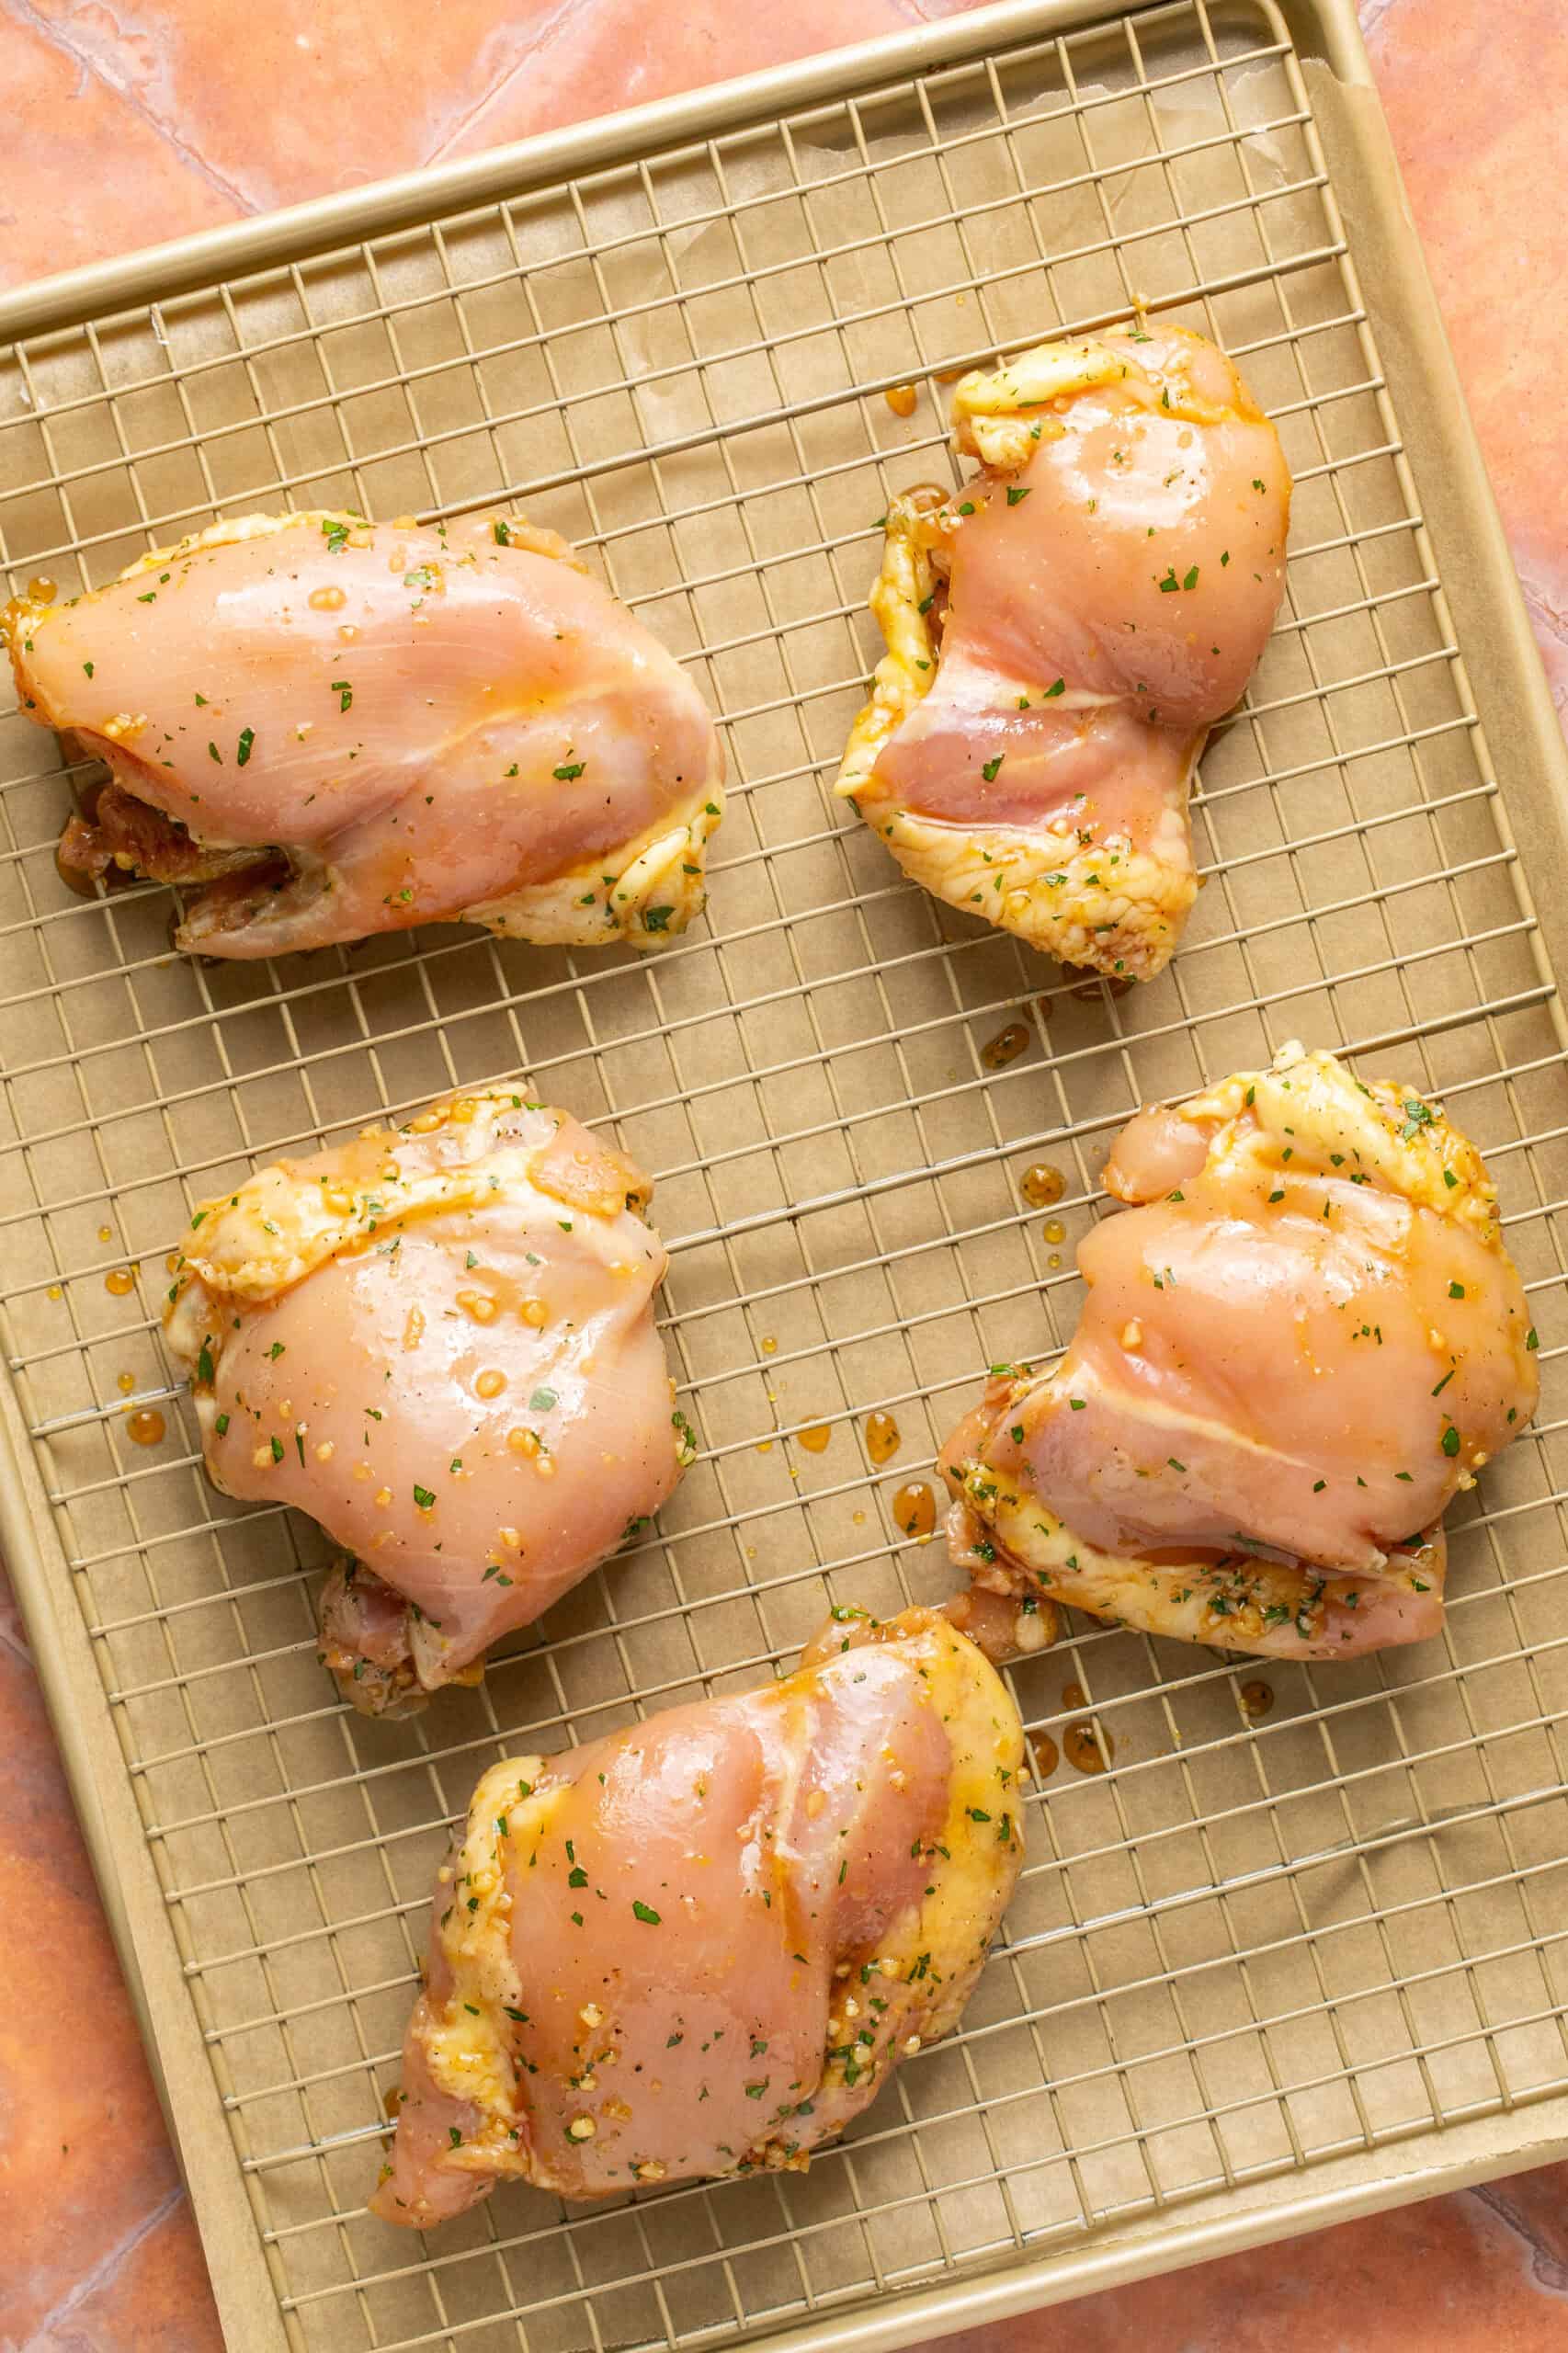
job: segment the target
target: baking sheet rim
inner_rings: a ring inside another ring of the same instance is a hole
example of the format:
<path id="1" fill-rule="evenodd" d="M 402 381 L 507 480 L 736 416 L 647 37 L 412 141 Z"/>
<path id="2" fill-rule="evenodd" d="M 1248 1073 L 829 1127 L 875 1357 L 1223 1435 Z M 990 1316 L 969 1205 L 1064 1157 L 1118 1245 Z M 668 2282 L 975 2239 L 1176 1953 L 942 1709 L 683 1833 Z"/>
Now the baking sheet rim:
<path id="1" fill-rule="evenodd" d="M 72 1578 L 8 1369 L 0 1402 L 0 1536 L 88 1849 L 198 2221 L 227 2344 L 236 2353 L 277 2353 L 290 2343 L 281 2297 L 222 2105 L 82 1613 L 59 1607 Z M 497 202 L 534 187 L 704 138 L 761 115 L 836 101 L 865 85 L 962 63 L 996 47 L 1154 11 L 1163 0 L 1001 0 L 1001 5 L 525 141 L 482 155 L 153 247 L 0 296 L 0 343 L 30 338 L 207 284 Z M 1541 2101 L 1418 2131 L 1391 2145 L 1321 2161 L 1302 2176 L 1300 2194 L 1271 2196 L 1291 2175 L 1185 2200 L 1147 2217 L 890 2296 L 705 2341 L 716 2346 L 762 2343 L 786 2353 L 880 2353 L 1166 2269 L 1179 2268 L 1568 2156 L 1568 2094 L 1548 2093 Z M 1319 131 L 1347 138 L 1370 180 L 1375 225 L 1420 341 L 1425 399 L 1408 382 L 1397 406 L 1420 409 L 1449 460 L 1439 501 L 1464 543 L 1509 659 L 1506 695 L 1495 673 L 1478 684 L 1477 708 L 1504 712 L 1529 755 L 1513 791 L 1537 802 L 1529 811 L 1568 857 L 1568 756 L 1407 207 L 1351 0 L 1255 0 L 1286 28 L 1310 87 Z M 1549 896 L 1536 916 L 1568 970 L 1568 909 Z M 1370 2161 L 1381 2172 L 1321 2187 L 1323 2174 Z M 1482 2148 L 1423 2163 L 1434 2151 L 1480 2135 Z M 1382 343 L 1386 319 L 1369 290 L 1367 303 Z M 1338 172 L 1331 166 L 1329 195 L 1343 199 Z"/>
<path id="2" fill-rule="evenodd" d="M 707 139 L 740 122 L 841 99 L 847 90 L 967 61 L 998 43 L 1056 34 L 1156 10 L 1170 0 L 998 0 L 966 15 L 850 45 L 507 143 L 483 153 L 235 222 L 42 279 L 0 295 L 0 344 L 40 335 L 216 280 L 260 271 L 346 244 L 364 242 L 500 202 L 547 182 L 609 167 L 619 161 Z"/>

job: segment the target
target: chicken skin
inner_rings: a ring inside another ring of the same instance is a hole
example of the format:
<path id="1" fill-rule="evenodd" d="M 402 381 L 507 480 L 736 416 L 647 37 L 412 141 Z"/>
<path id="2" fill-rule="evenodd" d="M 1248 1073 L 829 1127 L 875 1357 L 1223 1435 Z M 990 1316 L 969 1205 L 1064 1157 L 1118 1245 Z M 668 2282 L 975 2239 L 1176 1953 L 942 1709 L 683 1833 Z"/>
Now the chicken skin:
<path id="1" fill-rule="evenodd" d="M 879 1626 L 854 1610 L 836 1611 L 793 1676 L 759 1690 L 676 1708 L 566 1755 L 511 1758 L 486 1772 L 436 1889 L 425 1984 L 408 2027 L 394 2146 L 371 2205 L 384 2220 L 424 2228 L 460 2212 L 508 2177 L 579 2200 L 665 2180 L 805 2166 L 811 2150 L 844 2130 L 907 2055 L 956 2025 L 1022 1865 L 1022 1731 L 1011 1697 L 979 1651 L 936 1613 L 916 1609 Z"/>
<path id="2" fill-rule="evenodd" d="M 1046 344 L 958 384 L 952 407 L 958 449 L 980 460 L 980 472 L 956 494 L 918 488 L 890 502 L 883 563 L 870 603 L 889 647 L 850 740 L 836 788 L 882 836 L 902 866 L 930 892 L 1073 965 L 1148 980 L 1169 960 L 1197 892 L 1187 801 L 1207 732 L 1241 696 L 1271 629 L 1283 588 L 1291 481 L 1276 433 L 1221 350 L 1183 329 L 1139 322 L 1080 342 Z"/>
<path id="3" fill-rule="evenodd" d="M 1094 1227 L 1077 1255 L 1089 1296 L 1066 1356 L 1046 1377 L 1005 1368 L 944 1449 L 952 1552 L 985 1590 L 1040 1595 L 1145 1631 L 1262 1655 L 1338 1658 L 1428 1637 L 1443 1625 L 1444 1507 L 1528 1422 L 1538 1397 L 1536 1343 L 1520 1279 L 1500 1239 L 1495 1191 L 1477 1151 L 1434 1104 L 1397 1084 L 1361 1085 L 1333 1056 L 1290 1044 L 1266 1072 L 1240 1074 L 1176 1107 L 1142 1111 L 1121 1133 L 1104 1175 L 1109 1192 L 1133 1208 Z"/>
<path id="4" fill-rule="evenodd" d="M 111 770 L 91 821 L 72 819 L 61 842 L 62 867 L 95 876 L 114 866 L 194 888 L 176 944 L 217 958 L 255 959 L 438 921 L 470 921 L 517 939 L 584 945 L 625 939 L 649 946 L 682 929 L 702 905 L 705 843 L 721 813 L 723 759 L 700 695 L 669 654 L 577 564 L 563 540 L 494 515 L 429 528 L 312 512 L 225 521 L 136 563 L 112 585 L 62 605 L 12 602 L 5 622 L 22 708 L 40 722 L 68 732 Z"/>
<path id="5" fill-rule="evenodd" d="M 645 1177 L 566 1116 L 505 1089 L 433 1106 L 399 1131 L 371 1130 L 345 1148 L 268 1167 L 192 1218 L 164 1315 L 168 1345 L 191 1375 L 208 1473 L 224 1495 L 302 1508 L 347 1552 L 329 1579 L 322 1608 L 323 1655 L 348 1699 L 364 1713 L 406 1713 L 443 1683 L 479 1680 L 485 1651 L 504 1634 L 529 1623 L 664 1503 L 693 1450 L 689 1427 L 676 1412 L 652 1309 L 666 1254 L 642 1215 L 652 1193 Z"/>

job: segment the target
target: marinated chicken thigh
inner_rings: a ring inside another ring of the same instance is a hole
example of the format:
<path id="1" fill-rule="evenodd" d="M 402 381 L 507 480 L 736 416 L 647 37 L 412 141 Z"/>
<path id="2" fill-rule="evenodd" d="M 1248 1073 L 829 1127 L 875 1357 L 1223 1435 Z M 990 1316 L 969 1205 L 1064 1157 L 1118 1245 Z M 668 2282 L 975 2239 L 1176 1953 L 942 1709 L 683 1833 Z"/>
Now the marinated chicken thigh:
<path id="1" fill-rule="evenodd" d="M 982 1588 L 1069 1604 L 1151 1631 L 1257 1654 L 1337 1658 L 1430 1636 L 1443 1624 L 1444 1507 L 1528 1422 L 1538 1397 L 1536 1343 L 1520 1279 L 1500 1239 L 1495 1190 L 1475 1149 L 1434 1104 L 1397 1084 L 1361 1085 L 1334 1056 L 1289 1045 L 1267 1072 L 1240 1074 L 1181 1105 L 1141 1112 L 1119 1136 L 1104 1176 L 1109 1192 L 1133 1207 L 1096 1225 L 1077 1254 L 1088 1296 L 1068 1352 L 1047 1376 L 1004 1368 L 945 1448 L 951 1550 Z"/>
<path id="2" fill-rule="evenodd" d="M 884 1625 L 837 1611 L 793 1676 L 759 1690 L 674 1709 L 582 1749 L 498 1763 L 479 1781 L 464 1830 L 437 1876 L 426 1980 L 408 2029 L 392 2156 L 371 2204 L 385 2220 L 423 2228 L 459 2213 L 509 2177 L 579 2200 L 665 2180 L 804 2166 L 811 2150 L 840 2131 L 874 2097 L 903 2057 L 957 2024 L 1021 1866 L 1022 1731 L 1012 1699 L 980 1653 L 935 1613 L 915 1609 Z"/>
<path id="3" fill-rule="evenodd" d="M 22 708 L 104 760 L 112 774 L 90 821 L 72 819 L 61 842 L 61 864 L 93 876 L 113 866 L 194 888 L 176 944 L 219 958 L 261 958 L 437 921 L 469 921 L 519 939 L 587 945 L 622 939 L 647 946 L 680 930 L 702 906 L 705 842 L 722 811 L 722 757 L 699 693 L 664 648 L 584 571 L 557 535 L 498 515 L 427 527 L 312 512 L 225 521 L 134 563 L 115 584 L 61 605 L 13 601 L 5 623 Z"/>
<path id="4" fill-rule="evenodd" d="M 959 494 L 916 488 L 890 502 L 883 563 L 870 603 L 889 647 L 850 740 L 837 786 L 925 888 L 1070 963 L 1148 980 L 1169 960 L 1197 891 L 1187 800 L 1208 730 L 1240 697 L 1267 639 L 1282 593 L 1291 480 L 1276 434 L 1224 353 L 1180 328 L 1138 322 L 1079 342 L 1046 344 L 959 383 L 952 406 L 958 449 L 982 464 Z"/>
<path id="5" fill-rule="evenodd" d="M 651 1305 L 667 1259 L 642 1214 L 652 1192 L 645 1177 L 565 1115 L 502 1089 L 437 1104 L 398 1131 L 372 1130 L 344 1148 L 268 1167 L 192 1218 L 164 1318 L 171 1349 L 191 1374 L 208 1472 L 223 1494 L 304 1509 L 346 1550 L 323 1597 L 323 1654 L 347 1698 L 365 1713 L 407 1712 L 444 1682 L 478 1680 L 488 1646 L 537 1617 L 662 1505 L 692 1451 L 688 1425 L 676 1412 Z"/>

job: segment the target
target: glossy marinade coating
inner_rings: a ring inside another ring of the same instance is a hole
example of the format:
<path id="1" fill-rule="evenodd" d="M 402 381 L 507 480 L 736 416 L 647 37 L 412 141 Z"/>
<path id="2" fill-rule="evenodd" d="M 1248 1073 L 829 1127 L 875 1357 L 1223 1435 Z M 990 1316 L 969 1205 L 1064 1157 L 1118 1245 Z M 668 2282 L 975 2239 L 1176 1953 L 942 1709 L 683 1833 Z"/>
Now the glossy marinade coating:
<path id="1" fill-rule="evenodd" d="M 957 442 L 982 468 L 957 494 L 915 490 L 890 503 L 883 569 L 870 601 L 889 646 L 850 742 L 838 783 L 908 871 L 936 895 L 1070 962 L 1139 979 L 1154 975 L 1173 950 L 1197 890 L 1187 808 L 1192 773 L 1209 730 L 1240 697 L 1269 636 L 1283 588 L 1291 482 L 1277 436 L 1227 357 L 1210 342 L 1174 326 L 1139 322 L 1082 341 L 1044 345 L 960 382 L 953 400 Z"/>
<path id="2" fill-rule="evenodd" d="M 1022 1728 L 1006 1689 L 978 1651 L 935 1614 L 915 1609 L 881 1627 L 848 1609 L 835 1614 L 794 1676 L 759 1690 L 681 1707 L 560 1756 L 512 1758 L 485 1773 L 437 1887 L 425 1984 L 408 2029 L 393 2151 L 371 2205 L 386 2220 L 423 2228 L 461 2211 L 506 2177 L 582 2199 L 663 2180 L 797 2166 L 869 2102 L 902 2059 L 957 2023 L 1021 1868 Z"/>
<path id="3" fill-rule="evenodd" d="M 1240 1074 L 1178 1106 L 1139 1113 L 1119 1139 L 1106 1170 L 1107 1189 L 1131 1208 L 1094 1226 L 1078 1253 L 1088 1292 L 1073 1343 L 1049 1375 L 1004 1369 L 945 1448 L 943 1466 L 955 1499 L 949 1540 L 980 1586 L 1068 1603 L 1155 1631 L 1261 1654 L 1338 1657 L 1426 1637 L 1442 1625 L 1444 1508 L 1528 1423 L 1537 1400 L 1536 1343 L 1521 1281 L 1501 1241 L 1495 1190 L 1473 1145 L 1412 1088 L 1358 1082 L 1335 1057 L 1288 1045 L 1268 1071 Z"/>
<path id="4" fill-rule="evenodd" d="M 510 1089 L 490 1089 L 433 1107 L 399 1130 L 373 1129 L 336 1151 L 273 1165 L 198 1211 L 185 1238 L 165 1317 L 170 1346 L 191 1375 L 209 1474 L 226 1495 L 303 1508 L 347 1551 L 323 1601 L 324 1652 L 349 1699 L 365 1712 L 401 1711 L 437 1686 L 475 1670 L 495 1640 L 532 1620 L 660 1506 L 692 1451 L 652 1315 L 666 1255 L 643 1216 L 652 1190 L 642 1175 L 570 1118 Z"/>
<path id="5" fill-rule="evenodd" d="M 62 839 L 62 863 L 95 874 L 114 864 L 191 889 L 176 944 L 212 956 L 254 959 L 437 921 L 472 921 L 516 938 L 591 945 L 624 938 L 649 946 L 680 930 L 703 904 L 704 843 L 722 812 L 722 761 L 715 728 L 695 687 L 667 652 L 581 567 L 560 538 L 504 516 L 469 517 L 449 525 L 372 524 L 345 513 L 232 519 L 142 559 L 114 584 L 61 605 L 13 602 L 5 620 L 22 708 L 105 761 L 112 776 L 91 820 L 73 819 Z"/>

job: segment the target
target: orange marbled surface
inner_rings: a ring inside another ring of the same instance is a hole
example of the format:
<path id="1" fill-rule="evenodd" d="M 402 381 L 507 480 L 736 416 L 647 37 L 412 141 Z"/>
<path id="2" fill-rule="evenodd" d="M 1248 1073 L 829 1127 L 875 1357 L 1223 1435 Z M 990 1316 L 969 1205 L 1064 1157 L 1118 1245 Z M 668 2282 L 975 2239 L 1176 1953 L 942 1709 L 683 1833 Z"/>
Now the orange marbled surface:
<path id="1" fill-rule="evenodd" d="M 0 285 L 104 256 L 149 233 L 166 237 L 945 13 L 939 0 L 808 0 L 768 10 L 717 0 L 660 14 L 633 0 L 0 0 L 0 72 L 7 133 L 0 142 Z M 0 1590 L 0 1920 L 7 1926 L 6 2000 L 0 2006 L 0 2353 L 214 2353 L 220 2341 L 206 2276 L 74 1819 L 20 1626 Z M 1568 150 L 1568 49 L 1557 0 L 1362 0 L 1363 19 L 1415 210 L 1560 707 L 1568 707 L 1568 490 L 1557 367 L 1568 337 L 1559 290 L 1568 268 L 1568 221 L 1551 181 Z M 1568 2165 L 1018 2319 L 951 2342 L 973 2353 L 1563 2353 L 1568 2345 Z"/>

